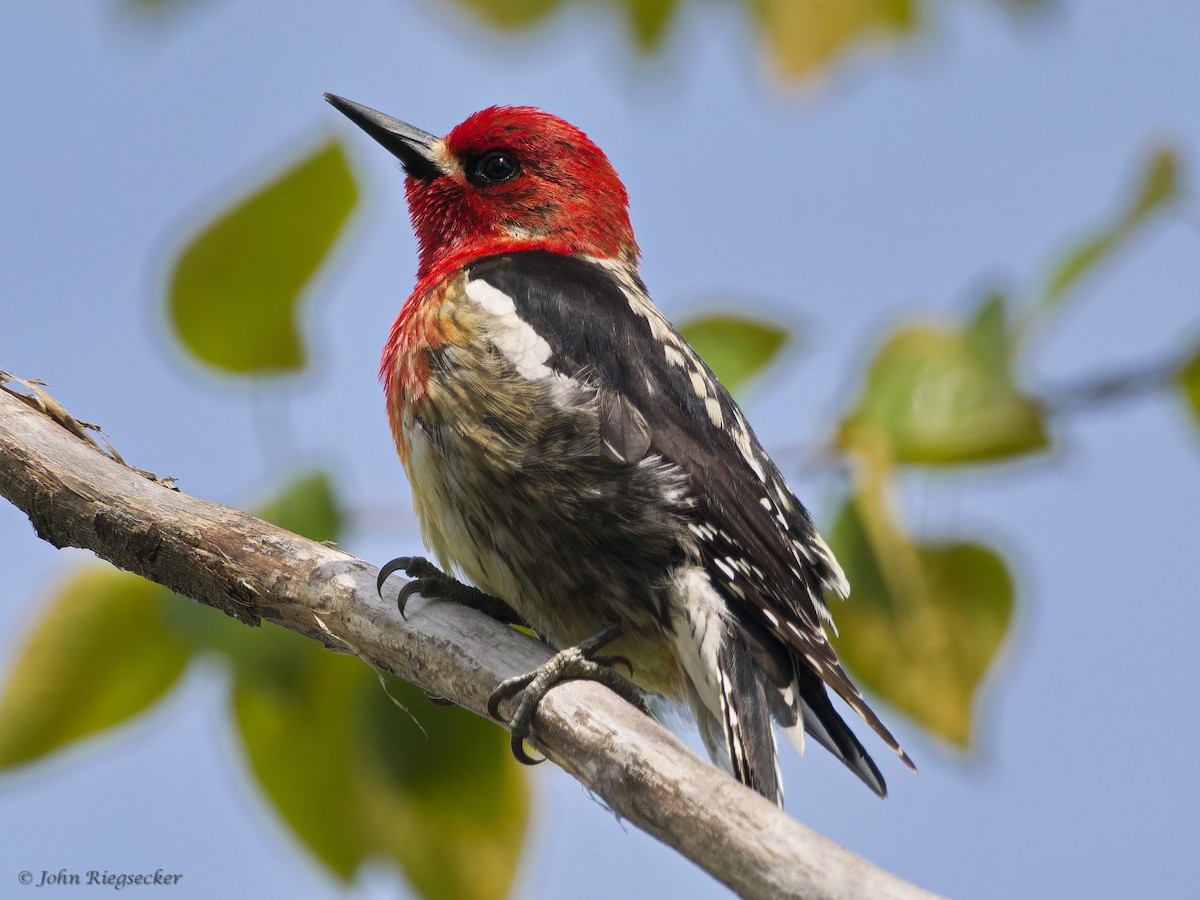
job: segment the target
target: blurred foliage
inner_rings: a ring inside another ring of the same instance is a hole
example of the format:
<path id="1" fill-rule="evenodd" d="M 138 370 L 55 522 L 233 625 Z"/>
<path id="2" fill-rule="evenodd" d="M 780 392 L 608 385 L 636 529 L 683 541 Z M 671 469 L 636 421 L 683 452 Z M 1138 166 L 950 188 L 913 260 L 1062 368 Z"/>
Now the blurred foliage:
<path id="1" fill-rule="evenodd" d="M 1012 361 L 1013 344 L 1008 331 L 1004 298 L 994 294 L 979 307 L 972 320 L 962 327 L 923 325 L 905 326 L 890 336 L 871 362 L 856 409 L 841 427 L 838 441 L 843 451 L 865 441 L 887 443 L 889 457 L 898 462 L 941 465 L 1000 460 L 1047 448 L 1049 441 L 1040 404 L 1023 394 L 1013 382 Z"/>
<path id="2" fill-rule="evenodd" d="M 916 38 L 934 27 L 938 4 L 916 0 L 725 0 L 743 8 L 758 34 L 773 69 L 788 79 L 808 79 L 819 77 L 853 51 Z M 690 7 L 698 6 L 702 0 L 585 0 L 591 7 L 608 7 L 626 20 L 633 43 L 646 54 L 658 50 L 669 36 L 671 26 Z M 523 31 L 539 26 L 566 7 L 584 0 L 409 0 L 412 6 L 449 5 L 460 7 L 489 26 L 508 31 Z M 203 0 L 120 0 L 133 13 L 157 17 L 170 10 L 202 4 Z M 991 0 L 994 4 L 1022 14 L 1054 7 L 1056 0 Z"/>
<path id="3" fill-rule="evenodd" d="M 830 545 L 853 581 L 851 600 L 834 610 L 841 634 L 833 641 L 842 659 L 866 688 L 903 710 L 932 733 L 962 748 L 971 744 L 972 714 L 979 685 L 1007 635 L 1015 604 L 1015 589 L 1005 563 L 994 549 L 975 542 L 918 543 L 894 520 L 884 487 L 878 481 L 845 502 L 830 531 Z"/>
<path id="4" fill-rule="evenodd" d="M 315 471 L 303 476 L 295 478 L 286 490 L 261 505 L 258 512 L 259 516 L 281 527 L 316 541 L 334 543 L 340 536 L 344 523 L 331 482 L 325 472 Z"/>
<path id="5" fill-rule="evenodd" d="M 433 709 L 419 690 L 389 676 L 382 683 L 360 659 L 334 654 L 283 629 L 271 628 L 269 642 L 288 649 L 288 667 L 276 678 L 237 677 L 233 689 L 233 706 L 247 756 L 258 781 L 288 824 L 315 855 L 340 877 L 349 882 L 364 861 L 379 854 L 396 862 L 422 896 L 430 898 L 500 898 L 508 896 L 528 828 L 528 780 L 510 755 L 504 731 L 457 707 Z M 420 711 L 420 723 L 409 710 Z"/>
<path id="6" fill-rule="evenodd" d="M 915 37 L 930 26 L 936 4 L 907 0 L 736 0 L 754 23 L 774 68 L 786 77 L 802 79 L 818 76 L 855 48 Z M 679 0 L 590 0 L 595 5 L 610 6 L 624 14 L 636 44 L 645 52 L 659 48 L 672 25 L 690 4 Z M 568 0 L 452 0 L 489 24 L 504 29 L 527 29 L 545 21 L 568 4 Z M 993 0 L 999 5 L 1021 12 L 1053 6 L 1053 0 Z"/>
<path id="7" fill-rule="evenodd" d="M 713 315 L 692 320 L 680 326 L 680 332 L 732 393 L 737 393 L 745 384 L 763 371 L 774 359 L 789 337 L 786 331 L 774 324 L 730 315 Z"/>
<path id="8" fill-rule="evenodd" d="M 512 760 L 504 731 L 460 708 L 432 708 L 418 689 L 375 671 L 356 657 L 331 653 L 312 641 L 269 623 L 256 630 L 134 575 L 90 564 L 73 575 L 49 602 L 45 614 L 22 649 L 0 700 L 0 769 L 36 761 L 81 739 L 124 724 L 165 697 L 192 659 L 202 655 L 219 660 L 232 671 L 231 710 L 251 768 L 269 801 L 310 852 L 340 878 L 349 882 L 365 860 L 382 856 L 395 862 L 424 897 L 495 900 L 509 894 L 530 818 L 528 788 L 523 769 Z M 336 540 L 343 520 L 331 484 L 322 472 L 299 476 L 259 511 L 266 519 L 316 540 Z M 422 713 L 420 723 L 408 709 Z"/>
<path id="9" fill-rule="evenodd" d="M 181 252 L 169 282 L 169 315 L 177 335 L 191 355 L 216 368 L 235 374 L 293 372 L 303 368 L 307 359 L 296 322 L 298 301 L 344 226 L 356 202 L 357 189 L 340 145 L 331 141 L 244 198 L 195 236 Z"/>
<path id="10" fill-rule="evenodd" d="M 190 659 L 190 650 L 167 626 L 160 600 L 166 590 L 135 576 L 102 567 L 89 566 L 72 573 L 48 601 L 42 617 L 21 649 L 0 697 L 0 769 L 31 762 L 80 740 L 109 729 L 145 711 L 165 696 L 179 679 Z"/>
<path id="11" fill-rule="evenodd" d="M 803 77 L 816 74 L 856 42 L 885 35 L 896 36 L 912 31 L 916 23 L 916 0 L 742 0 L 777 67 L 788 75 Z M 644 50 L 652 50 L 658 47 L 668 32 L 669 25 L 684 4 L 675 0 L 608 0 L 607 5 L 623 10 L 637 44 Z M 567 4 L 562 0 L 454 0 L 491 25 L 509 29 L 527 28 L 544 20 Z"/>
<path id="12" fill-rule="evenodd" d="M 1102 263 L 1111 258 L 1135 237 L 1153 214 L 1166 208 L 1180 196 L 1178 165 L 1174 152 L 1170 148 L 1162 147 L 1154 151 L 1142 175 L 1140 184 L 1122 212 L 1110 223 L 1082 239 L 1057 262 L 1048 281 L 1042 302 L 1045 307 L 1053 308 L 1059 305 Z"/>
<path id="13" fill-rule="evenodd" d="M 546 18 L 564 4 L 562 0 L 485 0 L 453 0 L 457 4 L 466 8 L 492 26 L 508 29 L 524 29 L 535 25 Z"/>
<path id="14" fill-rule="evenodd" d="M 1052 425 L 1046 403 L 1021 384 L 1028 337 L 1053 321 L 1048 314 L 1082 286 L 1084 279 L 1126 248 L 1181 193 L 1181 181 L 1174 152 L 1164 146 L 1153 151 L 1141 168 L 1137 187 L 1119 215 L 1068 251 L 1053 267 L 1046 289 L 1023 305 L 1020 328 L 1012 324 L 1014 303 L 1000 292 L 987 295 L 956 322 L 902 323 L 882 339 L 865 372 L 859 394 L 837 430 L 834 446 L 850 461 L 851 489 L 830 538 L 853 586 L 852 600 L 836 611 L 842 634 L 836 644 L 846 664 L 867 687 L 952 744 L 968 747 L 977 692 L 1007 633 L 1016 600 L 1012 580 L 998 551 L 979 542 L 922 542 L 910 535 L 889 500 L 907 467 L 920 466 L 927 471 L 998 463 L 1053 450 Z M 1180 373 L 1187 392 L 1189 369 Z M 1121 394 L 1106 383 L 1107 394 Z"/>
<path id="15" fill-rule="evenodd" d="M 1197 425 L 1200 426 L 1200 349 L 1198 349 L 1180 371 L 1179 375 L 1180 383 Z"/>
<path id="16" fill-rule="evenodd" d="M 795 77 L 809 77 L 820 73 L 853 45 L 896 38 L 913 33 L 918 23 L 918 3 L 914 0 L 750 0 L 749 5 L 757 19 L 762 37 L 771 52 L 776 65 L 784 74 Z"/>
<path id="17" fill-rule="evenodd" d="M 89 566 L 61 585 L 22 650 L 0 698 L 0 769 L 30 762 L 132 719 L 162 699 L 197 655 L 220 660 L 231 671 L 231 708 L 250 766 L 282 818 L 311 852 L 342 879 L 350 879 L 366 858 L 381 855 L 397 863 L 424 897 L 502 897 L 509 891 L 527 829 L 529 800 L 523 773 L 511 760 L 503 731 L 458 709 L 430 710 L 418 690 L 279 628 L 249 629 L 213 611 L 124 573 Z M 836 606 L 838 652 L 861 683 L 953 746 L 970 747 L 980 687 L 1004 646 L 1016 608 L 1015 582 L 1000 551 L 977 539 L 940 540 L 912 534 L 895 499 L 906 476 L 977 469 L 1055 450 L 1053 408 L 1029 383 L 1028 334 L 1058 319 L 1053 314 L 1185 194 L 1176 155 L 1165 146 L 1154 151 L 1121 209 L 1073 243 L 1052 265 L 1044 286 L 1029 297 L 993 293 L 943 321 L 902 322 L 880 338 L 832 441 L 851 475 L 829 538 L 853 585 L 851 601 Z M 236 200 L 181 248 L 167 296 L 170 321 L 186 354 L 228 374 L 258 376 L 300 372 L 308 359 L 297 307 L 348 221 L 360 191 L 339 144 L 330 141 Z M 913 0 L 740 0 L 775 69 L 789 78 L 814 78 L 854 50 L 912 38 L 928 31 L 938 4 Z M 780 354 L 791 336 L 776 326 L 724 313 L 687 323 L 683 333 L 731 389 L 740 390 Z M 265 517 L 317 540 L 337 540 L 343 526 L 338 500 L 326 475 L 315 472 L 295 480 L 263 508 Z M 642 50 L 659 48 L 690 5 L 682 0 L 590 0 L 619 10 Z M 568 0 L 452 0 L 483 21 L 503 28 L 528 29 L 556 13 Z M 1178 386 L 1200 425 L 1200 349 L 1178 372 Z M 128 8 L 159 13 L 183 0 L 123 0 Z M 1050 7 L 1052 0 L 993 0 L 1016 11 Z M 399 705 L 422 710 L 420 726 Z"/>

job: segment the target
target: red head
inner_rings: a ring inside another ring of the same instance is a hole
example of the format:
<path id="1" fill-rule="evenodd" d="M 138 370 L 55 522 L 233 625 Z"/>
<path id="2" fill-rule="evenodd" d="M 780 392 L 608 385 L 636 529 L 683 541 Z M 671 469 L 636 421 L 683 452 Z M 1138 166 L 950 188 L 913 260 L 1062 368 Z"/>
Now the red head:
<path id="1" fill-rule="evenodd" d="M 635 265 L 638 253 L 627 211 L 627 193 L 609 161 L 581 130 L 559 118 L 531 107 L 493 107 L 474 114 L 440 139 L 358 104 L 328 95 L 327 99 L 401 160 L 407 172 L 407 194 L 420 254 L 419 279 L 446 273 L 479 256 L 522 249 L 541 249 L 565 253 L 583 253 Z"/>

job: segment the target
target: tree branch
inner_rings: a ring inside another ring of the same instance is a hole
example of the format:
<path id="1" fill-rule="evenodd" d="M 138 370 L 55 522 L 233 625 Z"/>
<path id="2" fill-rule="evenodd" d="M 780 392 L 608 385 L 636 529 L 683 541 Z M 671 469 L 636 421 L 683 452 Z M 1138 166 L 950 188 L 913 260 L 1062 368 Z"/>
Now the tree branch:
<path id="1" fill-rule="evenodd" d="M 248 514 L 171 490 L 117 461 L 13 393 L 0 389 L 0 493 L 28 515 L 39 536 L 58 547 L 87 547 L 106 560 L 253 625 L 264 619 L 308 636 L 339 652 L 354 651 L 367 661 L 482 715 L 488 696 L 502 678 L 531 669 L 549 657 L 545 646 L 472 610 L 445 603 L 410 604 L 407 620 L 374 593 L 375 568 L 340 550 L 299 537 Z M 613 811 L 673 847 L 746 897 L 869 898 L 908 900 L 933 896 L 862 860 L 805 827 L 691 753 L 674 735 L 597 684 L 574 681 L 551 690 L 535 714 L 534 745 L 604 800 Z"/>
<path id="2" fill-rule="evenodd" d="M 1042 405 L 1052 414 L 1072 413 L 1139 396 L 1166 388 L 1177 381 L 1183 368 L 1191 357 L 1194 349 L 1185 354 L 1152 361 L 1118 371 L 1090 376 L 1048 391 L 1041 398 Z"/>

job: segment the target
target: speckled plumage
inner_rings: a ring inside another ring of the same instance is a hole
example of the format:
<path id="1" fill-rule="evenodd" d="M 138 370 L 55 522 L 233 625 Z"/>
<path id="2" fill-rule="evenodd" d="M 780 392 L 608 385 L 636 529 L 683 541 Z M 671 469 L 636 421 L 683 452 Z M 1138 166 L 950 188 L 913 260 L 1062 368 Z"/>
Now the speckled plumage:
<path id="1" fill-rule="evenodd" d="M 631 624 L 617 652 L 627 654 L 643 687 L 671 693 L 678 676 L 663 645 L 661 621 L 666 611 L 664 560 L 679 554 L 678 535 L 686 534 L 684 480 L 660 459 L 646 457 L 633 466 L 615 462 L 602 448 L 598 388 L 585 380 L 555 375 L 536 381 L 527 380 L 492 342 L 498 319 L 466 295 L 467 274 L 454 275 L 441 291 L 437 314 L 452 321 L 454 338 L 436 347 L 411 343 L 406 352 L 421 356 L 429 371 L 420 407 L 391 403 L 397 443 L 405 447 L 404 460 L 424 538 L 442 564 L 487 592 L 505 599 L 527 622 L 559 646 L 574 644 L 615 621 Z M 663 486 L 674 480 L 675 504 L 663 503 Z"/>

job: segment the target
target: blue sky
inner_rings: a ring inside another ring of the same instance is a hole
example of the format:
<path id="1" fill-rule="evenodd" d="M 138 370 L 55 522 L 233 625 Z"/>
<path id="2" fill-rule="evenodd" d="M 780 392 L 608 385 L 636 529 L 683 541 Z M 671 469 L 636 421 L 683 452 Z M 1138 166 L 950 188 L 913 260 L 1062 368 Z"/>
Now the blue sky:
<path id="1" fill-rule="evenodd" d="M 696 4 L 682 15 L 661 58 L 646 62 L 629 48 L 622 21 L 582 2 L 531 34 L 503 38 L 431 0 L 311 7 L 272 1 L 196 3 L 151 27 L 124 15 L 118 3 L 9 5 L 0 15 L 0 71 L 8 86 L 0 166 L 0 369 L 43 379 L 77 416 L 102 423 L 116 445 L 137 466 L 178 476 L 188 493 L 250 506 L 283 458 L 336 466 L 340 488 L 365 515 L 349 549 L 377 562 L 420 546 L 374 378 L 378 351 L 416 270 L 400 177 L 392 160 L 320 100 L 330 90 L 442 134 L 475 109 L 496 103 L 534 103 L 580 124 L 608 153 L 628 185 L 649 287 L 669 316 L 732 307 L 804 328 L 803 345 L 748 397 L 746 411 L 769 450 L 815 441 L 828 431 L 882 328 L 915 315 L 950 316 L 990 284 L 1030 292 L 1073 240 L 1117 210 L 1150 146 L 1169 141 L 1189 168 L 1200 162 L 1200 7 L 1182 0 L 1154 4 L 1061 2 L 1059 14 L 1019 26 L 989 3 L 937 3 L 934 31 L 909 49 L 858 55 L 817 89 L 779 85 L 764 68 L 751 30 L 730 4 Z M 893 795 L 881 803 L 818 750 L 783 760 L 790 812 L 822 833 L 932 890 L 968 898 L 1182 896 L 1190 891 L 1200 782 L 1186 757 L 1200 737 L 1191 690 L 1200 680 L 1193 636 L 1200 627 L 1194 574 L 1200 435 L 1166 394 L 1062 421 L 1055 457 L 970 477 L 914 478 L 904 489 L 905 516 L 930 535 L 984 535 L 1012 559 L 1020 590 L 1017 624 L 979 707 L 977 752 L 965 757 L 935 743 L 893 711 L 882 710 L 922 769 L 916 778 L 879 752 Z M 220 675 L 200 670 L 147 723 L 0 780 L 0 891 L 23 869 L 164 869 L 186 874 L 170 896 L 339 896 L 342 890 L 307 859 L 256 796 L 223 713 Z M 195 224 L 234 192 L 333 133 L 344 135 L 369 196 L 305 309 L 316 365 L 293 384 L 248 392 L 193 368 L 172 347 L 160 304 L 167 257 Z M 1030 371 L 1049 386 L 1176 352 L 1200 339 L 1200 223 L 1193 212 L 1158 223 L 1098 277 L 1031 348 Z M 545 765 L 531 773 L 540 810 L 516 891 L 521 898 L 727 894 L 704 873 L 606 812 L 567 776 Z M 6 602 L 0 605 L 0 667 L 12 657 L 63 569 L 86 557 L 38 542 L 23 515 L 0 503 Z M 826 515 L 839 486 L 827 474 L 793 479 L 808 504 Z M 377 868 L 353 886 L 353 897 L 392 897 L 398 880 Z M 293 437 L 264 446 L 256 409 Z"/>

